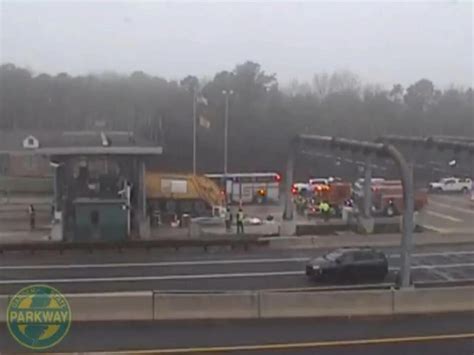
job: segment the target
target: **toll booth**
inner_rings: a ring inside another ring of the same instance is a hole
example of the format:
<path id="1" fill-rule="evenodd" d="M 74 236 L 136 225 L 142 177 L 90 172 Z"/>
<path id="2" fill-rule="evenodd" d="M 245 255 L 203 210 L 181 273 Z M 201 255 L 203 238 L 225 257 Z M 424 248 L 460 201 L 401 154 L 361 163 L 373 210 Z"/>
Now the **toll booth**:
<path id="1" fill-rule="evenodd" d="M 70 146 L 52 147 L 38 147 L 37 153 L 49 157 L 51 165 L 54 169 L 54 220 L 52 234 L 54 240 L 108 240 L 145 239 L 149 236 L 149 223 L 146 202 L 145 176 L 147 161 L 162 153 L 162 148 L 151 142 L 136 139 L 130 132 L 91 132 L 87 134 L 82 132 L 76 135 L 68 133 L 73 138 Z"/>

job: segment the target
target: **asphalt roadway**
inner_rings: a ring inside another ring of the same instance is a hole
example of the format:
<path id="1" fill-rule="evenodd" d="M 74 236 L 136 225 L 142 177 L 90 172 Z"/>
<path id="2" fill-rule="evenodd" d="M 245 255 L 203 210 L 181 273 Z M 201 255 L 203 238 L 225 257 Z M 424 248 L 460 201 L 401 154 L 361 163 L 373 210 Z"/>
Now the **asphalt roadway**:
<path id="1" fill-rule="evenodd" d="M 437 354 L 472 355 L 474 351 L 474 313 L 454 313 L 453 314 L 363 318 L 291 319 L 214 321 L 124 322 L 73 323 L 67 337 L 50 352 L 123 351 L 130 354 L 149 353 L 172 353 L 185 354 L 189 353 L 216 354 L 230 353 L 235 354 L 270 354 L 363 355 L 411 355 L 433 355 Z M 0 324 L 0 349 L 1 353 L 27 352 L 19 346 L 8 333 L 5 324 Z"/>
<path id="2" fill-rule="evenodd" d="M 245 290 L 303 288 L 318 286 L 318 283 L 307 279 L 304 270 L 307 261 L 326 252 L 320 249 L 289 249 L 283 250 L 258 248 L 248 251 L 215 250 L 207 253 L 200 251 L 158 251 L 132 250 L 121 253 L 114 251 L 98 251 L 91 254 L 84 252 L 68 252 L 62 255 L 52 252 L 39 252 L 32 255 L 28 253 L 6 253 L 0 256 L 0 294 L 11 294 L 26 286 L 36 283 L 50 284 L 63 292 L 94 292 L 136 290 Z M 414 282 L 427 281 L 451 281 L 472 279 L 474 268 L 474 244 L 445 244 L 436 246 L 417 246 L 413 254 L 412 273 Z M 398 248 L 382 248 L 389 259 L 390 272 L 385 282 L 393 282 L 400 263 Z"/>
<path id="3" fill-rule="evenodd" d="M 474 209 L 470 206 L 469 196 L 465 194 L 430 194 L 429 197 L 428 203 L 422 213 L 422 223 L 425 227 L 437 232 L 446 234 L 461 233 L 474 233 Z"/>

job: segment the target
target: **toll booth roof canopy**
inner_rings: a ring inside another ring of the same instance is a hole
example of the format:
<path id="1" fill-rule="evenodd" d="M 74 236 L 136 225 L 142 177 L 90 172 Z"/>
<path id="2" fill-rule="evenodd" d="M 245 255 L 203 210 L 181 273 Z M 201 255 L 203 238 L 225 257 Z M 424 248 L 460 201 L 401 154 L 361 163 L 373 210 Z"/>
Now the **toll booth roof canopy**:
<path id="1" fill-rule="evenodd" d="M 64 131 L 39 130 L 35 131 L 0 131 L 0 153 L 13 153 L 55 155 L 153 155 L 162 153 L 162 146 L 154 139 L 150 139 L 142 135 L 138 135 L 130 131 Z"/>

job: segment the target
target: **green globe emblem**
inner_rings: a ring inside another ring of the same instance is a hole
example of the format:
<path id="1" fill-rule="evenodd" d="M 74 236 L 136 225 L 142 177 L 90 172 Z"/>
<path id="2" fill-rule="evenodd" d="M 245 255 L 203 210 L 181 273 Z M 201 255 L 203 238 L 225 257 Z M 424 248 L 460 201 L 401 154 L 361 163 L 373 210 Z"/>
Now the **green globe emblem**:
<path id="1" fill-rule="evenodd" d="M 14 339 L 23 346 L 33 350 L 42 350 L 50 348 L 59 343 L 68 333 L 71 323 L 71 312 L 69 304 L 64 296 L 56 289 L 46 285 L 33 285 L 20 290 L 10 301 L 7 310 L 7 325 L 10 332 Z"/>

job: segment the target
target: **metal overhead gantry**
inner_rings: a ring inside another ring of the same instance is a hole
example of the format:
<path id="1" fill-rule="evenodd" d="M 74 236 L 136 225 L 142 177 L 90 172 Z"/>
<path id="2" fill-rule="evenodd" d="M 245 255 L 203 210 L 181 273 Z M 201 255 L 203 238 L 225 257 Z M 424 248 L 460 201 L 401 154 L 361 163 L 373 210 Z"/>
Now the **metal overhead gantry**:
<path id="1" fill-rule="evenodd" d="M 432 138 L 439 139 L 453 141 L 461 142 L 474 143 L 474 137 L 460 136 L 454 136 L 440 135 L 436 135 Z"/>
<path id="2" fill-rule="evenodd" d="M 446 151 L 451 151 L 456 154 L 464 153 L 470 163 L 469 162 L 470 170 L 470 174 L 474 175 L 474 165 L 472 161 L 474 156 L 474 138 L 464 137 L 454 137 L 450 136 L 442 137 L 437 136 L 431 137 L 424 137 L 391 135 L 387 135 L 379 138 L 377 141 L 399 145 L 403 145 L 412 148 L 414 153 L 417 149 Z"/>
<path id="3" fill-rule="evenodd" d="M 355 165 L 359 167 L 366 165 L 366 162 L 361 160 L 353 159 L 339 156 L 335 157 L 334 155 L 327 153 L 320 153 L 312 151 L 307 152 L 305 151 L 301 151 L 300 153 L 307 156 L 319 158 L 334 159 L 342 163 Z M 372 169 L 387 170 L 387 167 L 379 165 L 372 163 Z"/>
<path id="4" fill-rule="evenodd" d="M 414 208 L 414 192 L 412 172 L 403 156 L 393 145 L 377 142 L 358 141 L 349 139 L 326 136 L 310 135 L 298 135 L 291 141 L 285 179 L 286 183 L 285 190 L 285 204 L 283 216 L 284 220 L 293 220 L 293 204 L 290 193 L 293 180 L 294 166 L 295 156 L 302 151 L 335 150 L 344 151 L 363 154 L 368 160 L 375 156 L 383 158 L 391 158 L 397 166 L 400 172 L 403 190 L 403 196 L 405 209 L 403 215 L 403 227 L 401 243 L 401 287 L 409 287 L 410 283 L 410 273 L 412 242 L 412 238 L 414 226 L 413 220 Z"/>
<path id="5" fill-rule="evenodd" d="M 465 137 L 458 137 L 458 140 L 454 137 L 445 137 L 441 138 L 437 137 L 418 137 L 391 135 L 381 136 L 377 141 L 380 142 L 386 142 L 396 144 L 409 144 L 413 146 L 413 148 L 438 149 L 439 150 L 451 150 L 455 152 L 467 152 L 474 155 L 474 138 L 470 139 Z"/>

